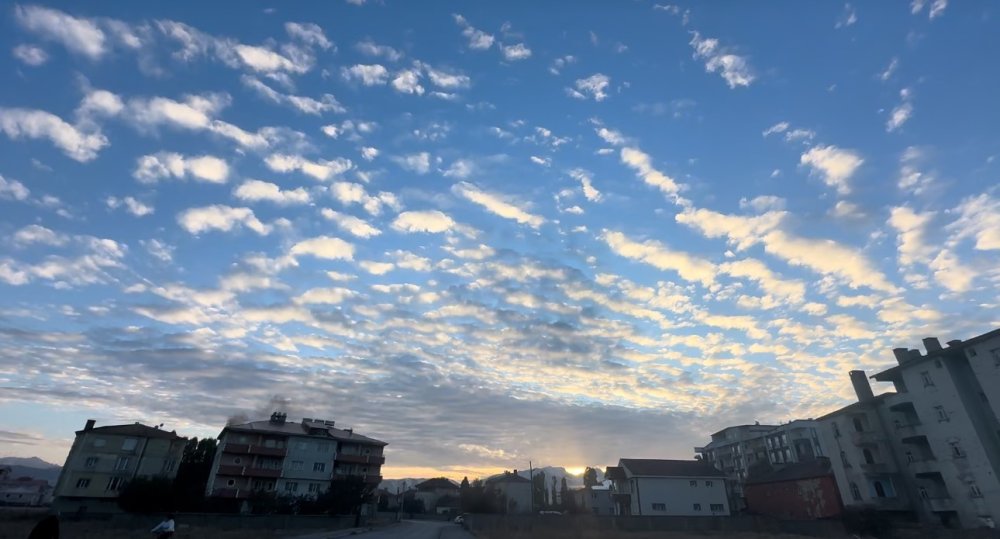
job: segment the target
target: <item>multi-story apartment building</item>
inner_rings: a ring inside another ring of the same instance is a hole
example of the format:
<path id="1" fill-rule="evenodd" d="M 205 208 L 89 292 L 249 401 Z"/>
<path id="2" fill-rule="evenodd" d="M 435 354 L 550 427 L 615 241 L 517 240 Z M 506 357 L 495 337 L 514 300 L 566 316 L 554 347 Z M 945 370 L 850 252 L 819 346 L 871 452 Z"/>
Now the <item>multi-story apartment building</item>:
<path id="1" fill-rule="evenodd" d="M 78 431 L 55 488 L 53 508 L 63 513 L 86 512 L 99 513 L 118 512 L 117 499 L 122 488 L 133 478 L 162 476 L 173 479 L 176 474 L 187 440 L 171 432 L 137 423 L 133 424 L 96 427 L 95 420 L 88 420 L 83 430 Z"/>
<path id="2" fill-rule="evenodd" d="M 333 420 L 305 418 L 298 423 L 288 422 L 284 413 L 273 413 L 269 420 L 227 425 L 219 435 L 219 446 L 207 485 L 207 494 L 216 497 L 244 499 L 255 491 L 276 492 L 281 494 L 299 496 L 315 496 L 327 490 L 333 480 L 352 476 L 359 477 L 374 490 L 381 481 L 380 470 L 385 461 L 383 450 L 387 443 L 355 433 L 350 429 L 337 429 Z"/>
<path id="3" fill-rule="evenodd" d="M 766 469 L 779 468 L 787 464 L 811 461 L 824 454 L 819 439 L 816 422 L 811 420 L 796 420 L 783 425 L 741 425 L 729 427 L 713 434 L 711 442 L 705 446 L 693 448 L 703 461 L 710 463 L 718 470 L 724 473 L 729 481 L 730 505 L 734 511 L 745 509 L 744 487 L 754 468 L 762 466 Z"/>
<path id="4" fill-rule="evenodd" d="M 903 348 L 893 350 L 898 365 L 874 375 L 873 379 L 894 384 L 895 392 L 875 396 L 863 371 L 852 371 L 851 376 L 859 402 L 822 417 L 822 435 L 831 445 L 833 467 L 845 506 L 871 506 L 881 510 L 906 512 L 926 522 L 939 522 L 947 526 L 970 528 L 994 525 L 1000 513 L 1000 343 L 999 329 L 965 341 L 951 341 L 943 348 L 935 337 L 924 339 L 926 354 Z"/>

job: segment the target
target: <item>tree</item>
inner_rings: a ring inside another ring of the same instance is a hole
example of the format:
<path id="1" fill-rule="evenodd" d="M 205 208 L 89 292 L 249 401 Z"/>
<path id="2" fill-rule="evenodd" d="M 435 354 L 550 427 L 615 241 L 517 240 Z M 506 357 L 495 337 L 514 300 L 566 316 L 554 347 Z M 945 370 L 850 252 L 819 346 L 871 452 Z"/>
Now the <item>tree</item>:
<path id="1" fill-rule="evenodd" d="M 356 513 L 364 503 L 369 502 L 372 497 L 372 487 L 364 482 L 360 476 L 348 476 L 342 479 L 335 479 L 331 481 L 329 489 L 319 497 L 320 505 L 325 508 L 327 513 L 334 515 L 350 515 Z"/>
<path id="2" fill-rule="evenodd" d="M 185 447 L 181 461 L 178 467 L 177 475 L 174 481 L 174 489 L 179 505 L 178 509 L 188 511 L 197 511 L 203 509 L 207 486 L 207 482 L 211 472 L 217 448 L 217 440 L 213 438 L 205 438 L 201 440 L 192 437 Z"/>
<path id="3" fill-rule="evenodd" d="M 562 508 L 565 511 L 572 511 L 575 504 L 573 498 L 570 493 L 568 487 L 567 481 L 564 475 L 561 481 L 561 491 L 560 489 L 561 496 L 560 496 Z"/>
<path id="4" fill-rule="evenodd" d="M 544 508 L 546 493 L 546 486 L 545 473 L 541 471 L 532 477 L 532 489 L 534 505 L 532 512 L 539 510 Z"/>
<path id="5" fill-rule="evenodd" d="M 583 478 L 584 486 L 589 488 L 590 487 L 597 486 L 599 483 L 597 479 L 597 470 L 591 467 L 586 467 L 583 474 Z"/>
<path id="6" fill-rule="evenodd" d="M 130 480 L 120 492 L 117 501 L 120 508 L 125 512 L 147 514 L 172 512 L 175 508 L 175 502 L 173 485 L 170 479 L 163 477 L 155 477 L 149 478 L 141 477 Z"/>
<path id="7" fill-rule="evenodd" d="M 551 479 L 551 492 L 550 501 L 551 499 L 550 505 L 554 507 L 557 505 L 557 491 L 556 489 L 557 479 L 554 475 Z"/>
<path id="8" fill-rule="evenodd" d="M 470 483 L 467 476 L 465 477 L 464 477 L 460 485 L 461 490 L 462 489 L 466 489 L 470 487 Z"/>

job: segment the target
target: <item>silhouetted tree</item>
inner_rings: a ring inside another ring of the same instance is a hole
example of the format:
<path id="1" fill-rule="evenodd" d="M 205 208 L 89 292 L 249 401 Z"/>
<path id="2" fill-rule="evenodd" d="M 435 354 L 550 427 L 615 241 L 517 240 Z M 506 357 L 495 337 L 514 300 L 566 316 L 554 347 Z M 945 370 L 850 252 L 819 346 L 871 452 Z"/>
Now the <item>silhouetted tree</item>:
<path id="1" fill-rule="evenodd" d="M 193 437 L 185 446 L 181 462 L 178 467 L 177 475 L 174 481 L 174 492 L 179 503 L 178 510 L 193 511 L 203 510 L 208 478 L 209 478 L 217 449 L 217 440 L 213 438 L 205 438 L 201 440 Z"/>
<path id="2" fill-rule="evenodd" d="M 175 509 L 175 502 L 173 485 L 170 479 L 163 477 L 154 477 L 150 478 L 136 478 L 130 481 L 121 489 L 117 501 L 120 508 L 125 512 L 146 514 L 171 512 Z"/>
<path id="3" fill-rule="evenodd" d="M 555 507 L 557 504 L 557 491 L 556 489 L 557 479 L 554 475 L 551 479 L 551 487 L 550 506 Z"/>
<path id="4" fill-rule="evenodd" d="M 467 477 L 468 476 L 464 477 L 460 485 L 460 489 L 465 489 L 470 487 L 470 483 Z"/>
<path id="5" fill-rule="evenodd" d="M 372 487 L 364 482 L 363 478 L 356 476 L 348 476 L 344 478 L 332 480 L 328 491 L 320 495 L 318 499 L 322 506 L 326 508 L 327 513 L 335 515 L 348 515 L 356 513 L 364 503 L 369 502 L 372 498 Z"/>
<path id="6" fill-rule="evenodd" d="M 471 513 L 496 513 L 500 512 L 503 506 L 501 502 L 493 489 L 482 486 L 482 482 L 477 479 L 466 489 L 460 490 L 460 507 L 462 512 Z"/>
<path id="7" fill-rule="evenodd" d="M 532 508 L 532 512 L 537 511 L 544 508 L 546 493 L 546 486 L 545 473 L 541 471 L 532 477 L 532 484 L 533 498 L 535 507 Z"/>
<path id="8" fill-rule="evenodd" d="M 599 484 L 597 478 L 597 470 L 591 467 L 586 467 L 583 474 L 583 481 L 585 487 L 590 487 L 595 486 Z"/>
<path id="9" fill-rule="evenodd" d="M 572 511 L 574 505 L 574 501 L 572 496 L 569 491 L 567 482 L 565 476 L 561 480 L 560 496 L 562 509 L 565 511 Z"/>

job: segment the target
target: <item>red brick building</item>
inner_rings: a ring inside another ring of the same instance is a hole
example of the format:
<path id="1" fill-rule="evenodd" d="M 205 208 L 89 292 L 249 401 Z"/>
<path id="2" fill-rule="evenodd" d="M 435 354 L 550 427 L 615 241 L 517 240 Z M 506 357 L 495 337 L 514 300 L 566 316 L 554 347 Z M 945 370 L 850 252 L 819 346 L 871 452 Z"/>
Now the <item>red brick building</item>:
<path id="1" fill-rule="evenodd" d="M 772 516 L 785 519 L 798 520 L 824 519 L 838 517 L 842 512 L 843 508 L 840 495 L 828 460 L 821 458 L 816 460 L 792 464 L 780 469 L 748 480 L 745 489 L 747 511 L 751 513 Z"/>

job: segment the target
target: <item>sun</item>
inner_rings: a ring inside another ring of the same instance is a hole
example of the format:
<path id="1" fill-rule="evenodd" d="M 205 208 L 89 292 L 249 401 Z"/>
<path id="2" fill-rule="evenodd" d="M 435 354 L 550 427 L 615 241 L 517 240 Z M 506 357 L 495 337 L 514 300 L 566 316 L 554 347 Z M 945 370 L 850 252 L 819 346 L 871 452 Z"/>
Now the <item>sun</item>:
<path id="1" fill-rule="evenodd" d="M 585 470 L 585 467 L 566 467 L 565 470 L 569 473 L 573 475 L 582 475 Z"/>

